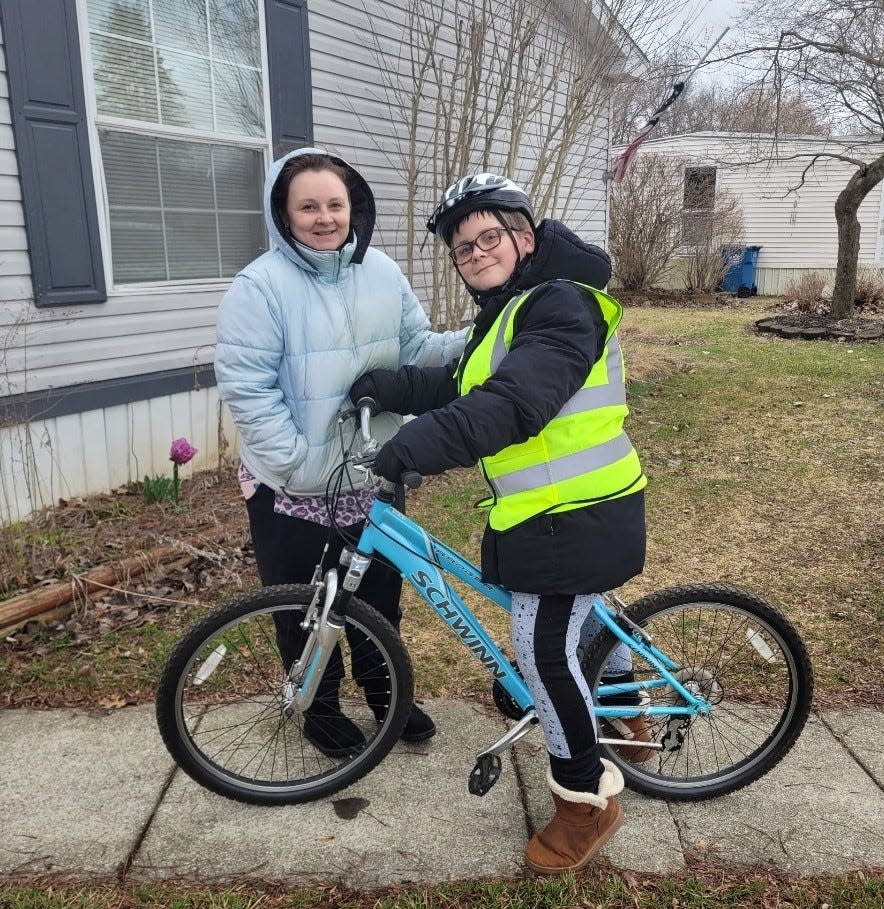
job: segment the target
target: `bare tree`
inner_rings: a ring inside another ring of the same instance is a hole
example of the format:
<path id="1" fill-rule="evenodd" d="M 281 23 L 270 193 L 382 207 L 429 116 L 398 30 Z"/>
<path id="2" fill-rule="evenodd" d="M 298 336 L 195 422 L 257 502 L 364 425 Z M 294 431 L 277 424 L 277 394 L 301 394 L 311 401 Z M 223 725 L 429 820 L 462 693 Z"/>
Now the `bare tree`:
<path id="1" fill-rule="evenodd" d="M 678 102 L 669 109 L 654 130 L 654 137 L 663 137 L 703 131 L 718 132 L 779 133 L 785 135 L 825 135 L 829 129 L 825 111 L 816 110 L 794 90 L 779 91 L 766 79 L 744 79 L 732 84 L 705 83 L 695 78 L 686 87 Z M 646 121 L 648 116 L 668 94 L 672 86 L 692 68 L 696 57 L 696 47 L 680 42 L 669 47 L 664 54 L 652 59 L 644 79 L 623 82 L 617 88 L 613 105 L 612 140 L 616 145 L 630 141 Z"/>
<path id="2" fill-rule="evenodd" d="M 423 234 L 416 230 L 448 185 L 468 171 L 485 170 L 504 172 L 520 182 L 532 196 L 539 216 L 567 217 L 585 196 L 589 180 L 599 180 L 597 197 L 603 205 L 602 171 L 605 165 L 606 132 L 599 133 L 614 84 L 622 76 L 626 53 L 641 57 L 632 41 L 679 10 L 661 0 L 565 3 L 561 0 L 406 0 L 399 45 L 392 54 L 389 38 L 369 15 L 375 34 L 378 69 L 385 74 L 384 96 L 399 138 L 389 160 L 405 180 L 405 264 L 408 277 L 431 287 L 431 321 L 454 326 L 464 318 L 470 302 L 438 244 L 434 244 L 432 258 L 419 255 Z M 400 67 L 391 71 L 391 58 L 400 61 Z"/>
<path id="3" fill-rule="evenodd" d="M 748 51 L 739 51 L 730 56 L 743 57 L 750 53 L 764 61 L 765 79 L 778 98 L 799 89 L 804 102 L 831 119 L 837 132 L 866 134 L 866 141 L 844 143 L 846 151 L 810 155 L 805 174 L 821 156 L 846 161 L 857 168 L 836 200 L 835 213 L 838 231 L 838 252 L 831 313 L 840 319 L 852 315 L 856 288 L 860 233 L 857 211 L 864 198 L 884 179 L 884 155 L 867 147 L 884 139 L 884 2 L 880 0 L 802 0 L 786 18 L 758 36 L 758 42 Z"/>
<path id="4" fill-rule="evenodd" d="M 612 187 L 609 240 L 614 272 L 619 285 L 627 290 L 642 290 L 659 283 L 666 273 L 682 239 L 682 212 L 681 191 L 683 161 L 652 154 L 643 154 L 635 161 L 624 181 Z"/>

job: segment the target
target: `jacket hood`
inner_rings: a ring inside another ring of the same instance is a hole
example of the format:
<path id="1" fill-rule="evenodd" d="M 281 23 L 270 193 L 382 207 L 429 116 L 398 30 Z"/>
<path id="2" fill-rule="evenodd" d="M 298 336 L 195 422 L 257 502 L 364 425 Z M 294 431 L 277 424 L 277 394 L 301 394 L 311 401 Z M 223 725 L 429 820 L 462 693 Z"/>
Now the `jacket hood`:
<path id="1" fill-rule="evenodd" d="M 351 202 L 351 229 L 347 246 L 354 245 L 349 261 L 355 264 L 361 263 L 369 246 L 375 225 L 376 211 L 374 196 L 368 184 L 358 171 L 341 158 L 319 147 L 303 147 L 295 150 L 273 162 L 266 175 L 263 198 L 265 219 L 270 239 L 284 254 L 302 267 L 306 264 L 304 256 L 296 247 L 299 246 L 285 227 L 280 212 L 275 210 L 272 201 L 273 189 L 286 162 L 292 158 L 308 154 L 326 154 L 335 163 L 344 168 L 348 176 L 348 186 Z M 315 263 L 309 262 L 310 267 Z"/>
<path id="2" fill-rule="evenodd" d="M 611 276 L 611 268 L 609 256 L 600 247 L 584 242 L 561 222 L 545 219 L 535 229 L 536 247 L 534 253 L 522 261 L 510 279 L 501 287 L 473 294 L 478 305 L 484 309 L 490 304 L 500 302 L 506 303 L 516 294 L 551 280 L 563 279 L 581 282 L 600 289 L 606 286 Z"/>

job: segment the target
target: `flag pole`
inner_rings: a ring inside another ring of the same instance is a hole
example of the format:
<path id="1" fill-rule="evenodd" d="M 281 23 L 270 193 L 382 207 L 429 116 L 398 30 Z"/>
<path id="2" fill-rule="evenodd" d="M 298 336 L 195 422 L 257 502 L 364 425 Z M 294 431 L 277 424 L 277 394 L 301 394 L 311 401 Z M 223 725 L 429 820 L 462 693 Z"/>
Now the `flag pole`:
<path id="1" fill-rule="evenodd" d="M 623 151 L 612 169 L 606 172 L 605 179 L 615 183 L 621 182 L 625 177 L 631 162 L 641 144 L 646 140 L 665 112 L 681 95 L 690 79 L 708 58 L 730 29 L 726 27 L 701 58 L 682 80 L 675 82 L 668 98 L 656 109 L 647 122 L 630 144 Z"/>

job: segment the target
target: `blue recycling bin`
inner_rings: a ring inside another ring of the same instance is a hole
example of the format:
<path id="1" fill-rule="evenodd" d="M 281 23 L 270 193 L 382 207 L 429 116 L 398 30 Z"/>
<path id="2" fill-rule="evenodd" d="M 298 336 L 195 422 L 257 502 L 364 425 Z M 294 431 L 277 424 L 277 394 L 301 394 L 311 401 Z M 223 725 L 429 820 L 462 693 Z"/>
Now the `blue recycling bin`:
<path id="1" fill-rule="evenodd" d="M 756 272 L 758 255 L 762 246 L 735 246 L 725 247 L 722 252 L 728 267 L 722 282 L 722 290 L 743 297 L 757 294 Z"/>

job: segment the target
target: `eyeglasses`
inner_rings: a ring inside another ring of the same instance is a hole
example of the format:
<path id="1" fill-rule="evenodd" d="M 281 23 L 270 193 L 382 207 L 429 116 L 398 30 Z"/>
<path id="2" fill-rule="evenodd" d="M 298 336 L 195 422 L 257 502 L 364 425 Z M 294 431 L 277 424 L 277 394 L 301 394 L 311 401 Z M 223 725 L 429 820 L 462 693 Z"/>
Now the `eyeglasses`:
<path id="1" fill-rule="evenodd" d="M 501 242 L 502 235 L 507 231 L 505 227 L 493 227 L 481 232 L 474 240 L 460 244 L 450 250 L 449 256 L 455 265 L 462 265 L 469 261 L 473 254 L 474 248 L 487 252 L 497 247 Z"/>

